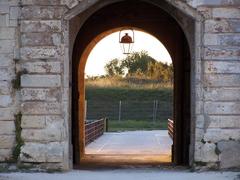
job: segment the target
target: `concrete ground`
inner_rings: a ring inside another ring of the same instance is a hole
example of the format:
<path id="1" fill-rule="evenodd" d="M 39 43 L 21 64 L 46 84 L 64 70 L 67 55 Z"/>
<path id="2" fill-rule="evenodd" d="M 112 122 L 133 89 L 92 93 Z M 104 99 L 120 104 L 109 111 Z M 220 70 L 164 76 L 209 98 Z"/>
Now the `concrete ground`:
<path id="1" fill-rule="evenodd" d="M 115 170 L 94 170 L 88 171 L 84 170 L 74 171 L 63 173 L 54 173 L 50 174 L 44 173 L 10 173 L 0 174 L 0 180 L 80 180 L 78 179 L 85 180 L 136 180 L 134 179 L 141 180 L 198 180 L 240 180 L 240 173 L 234 172 L 204 172 L 200 173 L 196 172 L 193 173 L 185 170 L 185 171 L 162 170 L 152 169 L 119 169 Z"/>
<path id="2" fill-rule="evenodd" d="M 171 149 L 172 141 L 168 134 L 168 130 L 156 130 L 154 131 L 133 131 L 129 132 L 111 133 L 106 133 L 102 136 L 87 146 L 85 150 L 86 154 L 93 154 L 118 155 L 132 155 L 130 154 L 139 155 L 171 155 Z"/>

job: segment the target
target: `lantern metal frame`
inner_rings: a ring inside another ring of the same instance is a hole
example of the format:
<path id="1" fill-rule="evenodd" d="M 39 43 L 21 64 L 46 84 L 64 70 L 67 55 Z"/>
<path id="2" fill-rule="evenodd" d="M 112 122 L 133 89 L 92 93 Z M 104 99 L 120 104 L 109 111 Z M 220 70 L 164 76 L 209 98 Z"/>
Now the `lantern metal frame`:
<path id="1" fill-rule="evenodd" d="M 135 44 L 135 36 L 133 28 L 124 28 L 120 30 L 119 35 L 119 43 L 120 43 L 123 54 L 127 55 L 131 54 L 131 53 L 133 46 L 134 42 Z M 125 43 L 122 41 L 124 37 L 127 38 L 131 38 L 131 42 L 125 42 Z M 132 32 L 132 36 L 128 35 L 129 34 L 125 32 L 125 35 L 123 35 L 121 34 L 125 31 L 129 31 Z"/>

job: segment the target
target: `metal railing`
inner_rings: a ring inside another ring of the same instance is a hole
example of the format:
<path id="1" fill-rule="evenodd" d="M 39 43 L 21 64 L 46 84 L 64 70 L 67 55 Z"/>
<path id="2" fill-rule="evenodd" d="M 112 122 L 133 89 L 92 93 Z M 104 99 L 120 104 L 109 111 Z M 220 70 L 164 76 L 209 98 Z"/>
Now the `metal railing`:
<path id="1" fill-rule="evenodd" d="M 170 119 L 168 119 L 168 132 L 169 136 L 173 139 L 174 133 L 174 121 Z"/>
<path id="2" fill-rule="evenodd" d="M 98 138 L 103 135 L 104 131 L 107 131 L 107 119 L 105 118 L 98 120 L 87 120 L 85 123 L 85 143 L 86 145 L 92 142 Z"/>
<path id="3" fill-rule="evenodd" d="M 87 119 L 96 119 L 100 117 L 108 117 L 110 121 L 115 120 L 121 121 L 128 120 L 145 120 L 149 122 L 151 121 L 154 122 L 161 121 L 165 121 L 170 117 L 172 117 L 173 107 L 173 106 L 172 102 L 166 101 L 155 100 L 151 101 L 140 100 L 140 101 L 127 100 L 121 101 L 99 101 L 90 100 L 86 101 L 86 115 Z"/>

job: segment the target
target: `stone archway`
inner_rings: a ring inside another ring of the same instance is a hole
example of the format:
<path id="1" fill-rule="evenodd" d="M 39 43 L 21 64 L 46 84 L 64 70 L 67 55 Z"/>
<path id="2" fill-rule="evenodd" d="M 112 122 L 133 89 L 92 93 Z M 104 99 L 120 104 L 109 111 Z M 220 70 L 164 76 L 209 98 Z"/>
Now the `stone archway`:
<path id="1" fill-rule="evenodd" d="M 176 121 L 176 130 L 174 146 L 174 162 L 177 164 L 189 164 L 192 160 L 194 145 L 194 137 L 189 134 L 194 134 L 194 119 L 191 115 L 194 111 L 195 104 L 193 99 L 194 89 L 190 84 L 192 84 L 195 78 L 194 65 L 194 58 L 195 54 L 194 45 L 195 20 L 187 16 L 173 6 L 165 2 L 158 2 L 152 1 L 149 3 L 138 1 L 133 1 L 126 3 L 128 8 L 123 8 L 124 4 L 124 1 L 117 2 L 109 5 L 107 0 L 100 3 L 97 3 L 85 12 L 71 19 L 69 28 L 70 34 L 70 46 L 75 43 L 72 54 L 73 55 L 72 68 L 73 87 L 72 104 L 73 112 L 72 110 L 74 142 L 73 140 L 74 148 L 74 162 L 79 164 L 80 156 L 84 154 L 84 126 L 83 121 L 84 117 L 84 113 L 77 114 L 80 112 L 84 112 L 84 68 L 88 54 L 96 42 L 115 29 L 124 26 L 132 26 L 143 29 L 156 37 L 163 43 L 174 58 L 173 58 L 175 69 L 175 87 L 174 118 Z M 148 10 L 145 16 L 138 15 L 138 20 L 132 18 L 129 22 L 129 18 L 123 17 L 118 17 L 117 14 L 121 14 L 130 15 L 126 12 L 132 12 L 131 7 L 133 7 L 134 3 L 139 3 L 138 6 L 149 7 L 151 11 Z M 114 15 L 116 18 L 113 23 L 112 14 L 117 8 L 119 8 Z M 72 17 L 72 13 L 68 13 L 68 17 Z M 181 8 L 184 4 L 179 3 Z M 158 28 L 160 26 L 164 27 L 164 29 Z M 189 13 L 194 13 L 191 9 Z M 123 9 L 126 9 L 122 12 L 119 12 Z M 148 21 L 152 18 L 152 22 Z M 192 108 L 189 107 L 191 103 Z M 103 18 L 104 22 L 100 19 Z M 189 49 L 189 46 L 193 48 Z"/>

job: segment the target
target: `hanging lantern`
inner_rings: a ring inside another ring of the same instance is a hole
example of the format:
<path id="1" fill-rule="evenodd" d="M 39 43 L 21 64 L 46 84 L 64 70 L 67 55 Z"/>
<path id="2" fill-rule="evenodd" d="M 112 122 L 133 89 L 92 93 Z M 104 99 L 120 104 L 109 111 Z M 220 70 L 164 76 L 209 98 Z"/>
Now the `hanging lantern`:
<path id="1" fill-rule="evenodd" d="M 133 29 L 124 29 L 120 31 L 119 34 L 119 43 L 120 43 L 123 54 L 126 54 L 127 55 L 131 53 L 134 41 L 134 33 Z M 132 36 L 130 36 L 128 32 L 131 32 Z"/>

